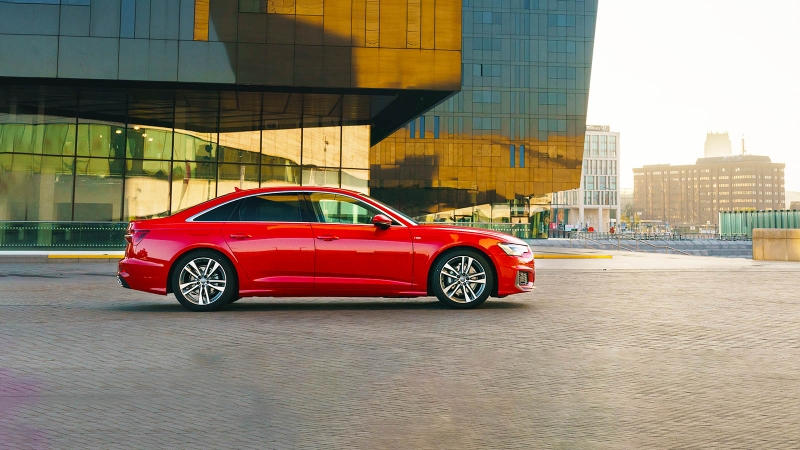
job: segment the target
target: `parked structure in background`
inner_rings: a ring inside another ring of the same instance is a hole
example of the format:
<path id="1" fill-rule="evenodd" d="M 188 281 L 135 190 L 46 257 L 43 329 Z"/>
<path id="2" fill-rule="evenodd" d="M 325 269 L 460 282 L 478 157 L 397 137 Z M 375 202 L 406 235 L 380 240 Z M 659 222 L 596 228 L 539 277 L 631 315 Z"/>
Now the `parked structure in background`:
<path id="1" fill-rule="evenodd" d="M 610 126 L 598 126 L 588 125 L 586 130 L 580 187 L 576 189 L 554 193 L 552 203 L 552 228 L 558 231 L 582 230 L 591 228 L 599 232 L 605 232 L 618 225 L 621 215 L 622 204 L 620 200 L 621 192 L 619 180 L 620 152 L 620 133 L 610 131 Z"/>
<path id="2" fill-rule="evenodd" d="M 704 147 L 704 158 L 721 157 L 732 156 L 732 146 L 728 132 L 720 133 L 713 132 L 711 133 L 707 133 L 707 135 Z"/>
<path id="3" fill-rule="evenodd" d="M 713 227 L 717 225 L 720 211 L 733 211 L 780 210 L 785 207 L 785 187 L 784 174 L 785 164 L 772 162 L 769 157 L 742 154 L 733 156 L 701 158 L 693 165 L 650 165 L 634 169 L 634 208 L 644 221 L 658 221 L 671 228 Z"/>

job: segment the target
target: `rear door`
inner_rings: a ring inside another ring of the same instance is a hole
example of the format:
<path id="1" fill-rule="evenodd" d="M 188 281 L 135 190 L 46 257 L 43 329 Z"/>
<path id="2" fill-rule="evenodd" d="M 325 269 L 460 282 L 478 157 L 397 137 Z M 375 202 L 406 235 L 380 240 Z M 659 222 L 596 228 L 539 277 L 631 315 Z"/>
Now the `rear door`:
<path id="1" fill-rule="evenodd" d="M 386 295 L 409 290 L 412 280 L 413 251 L 409 229 L 398 223 L 386 229 L 379 228 L 371 223 L 372 217 L 382 211 L 352 197 L 330 193 L 310 193 L 311 204 L 317 216 L 317 221 L 311 224 L 315 238 L 316 252 L 315 290 L 342 295 Z"/>
<path id="2" fill-rule="evenodd" d="M 298 193 L 271 193 L 244 198 L 230 220 L 223 225 L 222 233 L 230 248 L 256 289 L 309 289 L 313 286 L 315 251 L 311 225 L 308 221 L 308 213 L 305 209 L 306 204 Z"/>

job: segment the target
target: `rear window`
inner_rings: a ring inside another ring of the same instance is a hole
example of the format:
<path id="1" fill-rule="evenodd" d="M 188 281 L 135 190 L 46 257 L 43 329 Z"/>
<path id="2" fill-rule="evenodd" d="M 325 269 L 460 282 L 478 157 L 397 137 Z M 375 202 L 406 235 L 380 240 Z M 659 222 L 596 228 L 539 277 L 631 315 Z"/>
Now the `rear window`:
<path id="1" fill-rule="evenodd" d="M 236 200 L 216 207 L 196 217 L 193 221 L 200 222 L 225 222 L 230 220 L 233 213 L 242 200 Z"/>

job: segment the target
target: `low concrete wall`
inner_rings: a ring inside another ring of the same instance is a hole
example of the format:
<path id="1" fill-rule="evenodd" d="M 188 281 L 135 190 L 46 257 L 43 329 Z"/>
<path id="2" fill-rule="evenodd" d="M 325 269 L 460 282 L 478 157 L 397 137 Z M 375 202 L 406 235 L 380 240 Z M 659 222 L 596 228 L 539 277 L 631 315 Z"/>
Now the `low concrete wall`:
<path id="1" fill-rule="evenodd" d="M 800 262 L 800 229 L 753 229 L 752 241 L 753 245 L 753 260 L 780 261 L 796 261 Z"/>

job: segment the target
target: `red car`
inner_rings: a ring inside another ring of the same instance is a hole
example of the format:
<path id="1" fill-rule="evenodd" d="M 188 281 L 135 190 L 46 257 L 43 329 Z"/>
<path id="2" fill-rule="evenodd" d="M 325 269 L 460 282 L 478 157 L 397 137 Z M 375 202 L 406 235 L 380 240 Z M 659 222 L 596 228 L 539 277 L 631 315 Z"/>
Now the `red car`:
<path id="1" fill-rule="evenodd" d="M 210 311 L 247 296 L 414 297 L 433 295 L 453 308 L 471 308 L 480 305 L 490 296 L 502 297 L 533 290 L 534 258 L 528 245 L 515 237 L 487 230 L 446 225 L 421 225 L 399 212 L 371 198 L 355 192 L 331 188 L 305 187 L 282 187 L 243 190 L 222 196 L 164 218 L 131 221 L 126 235 L 127 245 L 124 259 L 119 262 L 118 281 L 123 287 L 164 295 L 172 292 L 184 307 L 193 311 Z"/>

